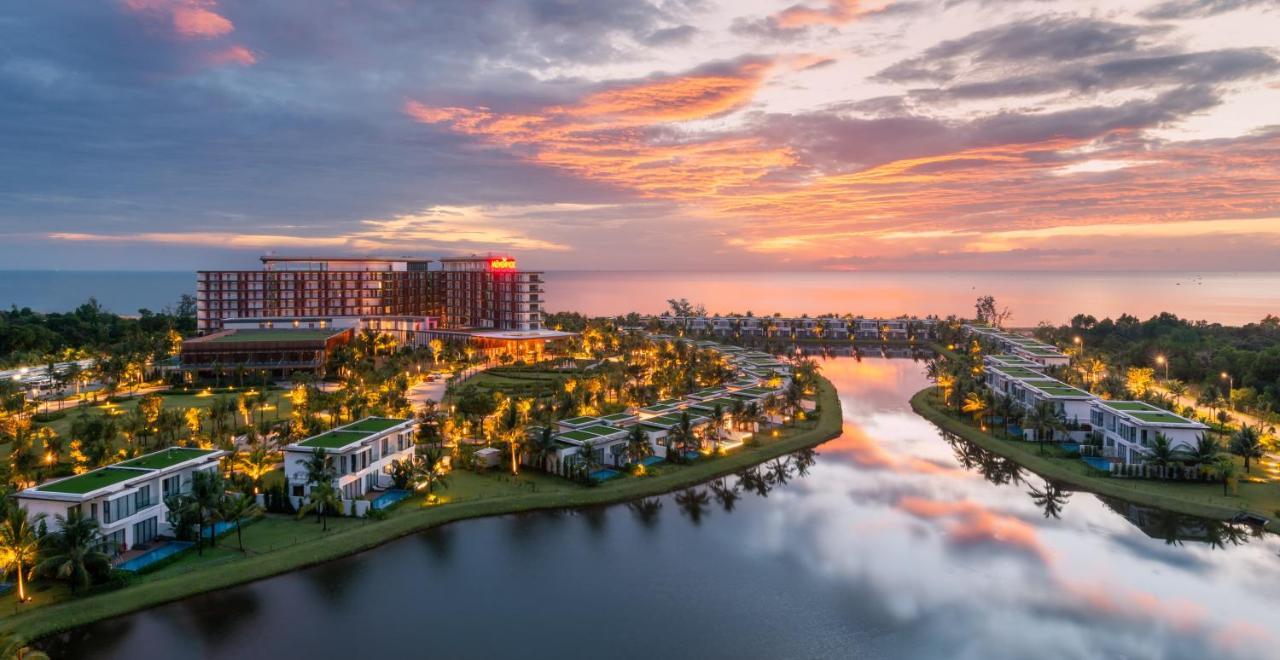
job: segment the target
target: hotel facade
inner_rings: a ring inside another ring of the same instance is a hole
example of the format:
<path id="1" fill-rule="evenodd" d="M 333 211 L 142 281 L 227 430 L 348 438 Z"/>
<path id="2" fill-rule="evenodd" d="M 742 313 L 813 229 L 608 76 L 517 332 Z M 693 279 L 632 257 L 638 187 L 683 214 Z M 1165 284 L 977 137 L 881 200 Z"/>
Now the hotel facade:
<path id="1" fill-rule="evenodd" d="M 522 271 L 510 256 L 478 256 L 441 259 L 437 269 L 429 259 L 403 258 L 287 257 L 263 256 L 261 270 L 206 270 L 196 272 L 197 329 L 202 333 L 256 325 L 260 328 L 322 328 L 349 325 L 372 326 L 394 318 L 397 331 L 425 333 L 436 329 L 465 330 L 540 331 L 544 299 L 542 272 Z"/>

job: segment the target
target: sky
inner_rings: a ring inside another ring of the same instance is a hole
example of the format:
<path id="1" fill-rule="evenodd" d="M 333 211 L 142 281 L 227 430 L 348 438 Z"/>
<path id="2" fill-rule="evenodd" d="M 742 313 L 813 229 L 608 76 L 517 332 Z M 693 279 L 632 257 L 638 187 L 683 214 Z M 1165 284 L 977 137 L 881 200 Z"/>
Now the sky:
<path id="1" fill-rule="evenodd" d="M 414 2 L 405 0 L 47 0 L 0 4 L 0 269 L 173 269 L 253 267 L 260 254 L 420 255 L 511 252 L 524 267 L 547 269 L 840 270 L 1276 270 L 1280 255 L 1280 7 L 1274 0 L 806 0 L 509 0 Z"/>

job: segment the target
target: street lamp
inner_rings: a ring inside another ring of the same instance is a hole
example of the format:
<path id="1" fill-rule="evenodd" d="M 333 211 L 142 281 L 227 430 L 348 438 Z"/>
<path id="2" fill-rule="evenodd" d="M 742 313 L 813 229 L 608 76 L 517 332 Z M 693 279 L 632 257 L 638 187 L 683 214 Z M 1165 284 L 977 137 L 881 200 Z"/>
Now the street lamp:
<path id="1" fill-rule="evenodd" d="M 1228 404 L 1229 406 L 1231 401 L 1231 397 L 1234 387 L 1234 381 L 1233 377 L 1229 373 L 1225 371 L 1221 373 L 1221 379 L 1228 381 L 1229 386 L 1227 398 Z"/>
<path id="2" fill-rule="evenodd" d="M 1169 367 L 1167 358 L 1163 355 L 1157 355 L 1155 359 L 1156 363 L 1164 367 L 1164 378 L 1167 382 L 1169 379 L 1168 369 Z"/>

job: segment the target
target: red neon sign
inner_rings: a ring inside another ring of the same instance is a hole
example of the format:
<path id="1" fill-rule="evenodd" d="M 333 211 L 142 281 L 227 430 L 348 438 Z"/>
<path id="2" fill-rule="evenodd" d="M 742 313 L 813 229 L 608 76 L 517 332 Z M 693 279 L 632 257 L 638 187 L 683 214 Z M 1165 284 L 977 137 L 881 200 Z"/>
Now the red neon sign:
<path id="1" fill-rule="evenodd" d="M 490 268 L 494 270 L 516 270 L 516 261 L 512 258 L 501 258 L 491 259 L 489 263 Z"/>

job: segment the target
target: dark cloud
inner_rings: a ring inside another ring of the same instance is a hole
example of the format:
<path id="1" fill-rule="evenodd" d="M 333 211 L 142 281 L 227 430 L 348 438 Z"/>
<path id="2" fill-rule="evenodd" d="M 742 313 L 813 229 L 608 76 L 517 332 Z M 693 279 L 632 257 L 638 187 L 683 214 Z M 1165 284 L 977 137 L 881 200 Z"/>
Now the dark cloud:
<path id="1" fill-rule="evenodd" d="M 942 42 L 924 51 L 920 56 L 901 61 L 879 72 L 875 78 L 888 82 L 907 82 L 921 80 L 941 82 L 952 79 L 969 64 L 1003 64 L 1033 60 L 1056 62 L 1072 61 L 1104 54 L 1132 52 L 1137 49 L 1142 38 L 1165 32 L 1164 28 L 1149 26 L 1135 26 L 1087 18 L 1048 17 L 1012 23 L 976 32 L 962 38 Z"/>
<path id="2" fill-rule="evenodd" d="M 1142 12 L 1142 17 L 1161 20 L 1166 19 L 1178 19 L 1204 17 L 1252 7 L 1275 8 L 1275 0 L 1168 0 Z"/>
<path id="3" fill-rule="evenodd" d="M 686 44 L 699 32 L 693 25 L 681 25 L 657 30 L 641 37 L 644 44 L 651 46 L 665 46 Z"/>

